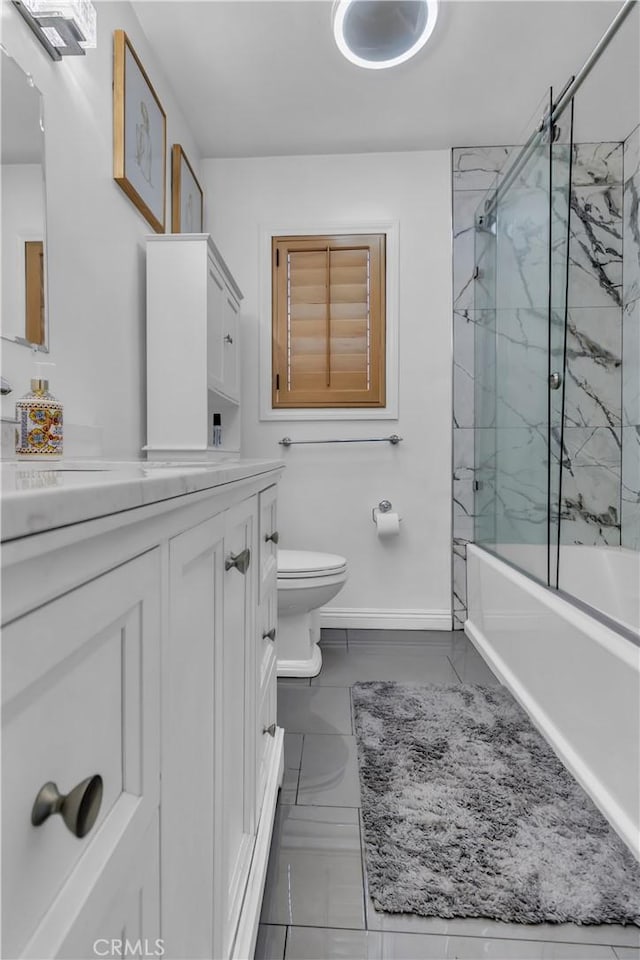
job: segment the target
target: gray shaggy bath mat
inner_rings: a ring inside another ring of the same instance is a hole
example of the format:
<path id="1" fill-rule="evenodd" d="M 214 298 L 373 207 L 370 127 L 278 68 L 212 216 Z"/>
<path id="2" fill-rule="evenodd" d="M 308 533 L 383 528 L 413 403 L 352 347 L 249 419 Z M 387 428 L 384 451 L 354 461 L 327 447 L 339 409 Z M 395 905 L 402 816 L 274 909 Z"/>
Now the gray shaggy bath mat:
<path id="1" fill-rule="evenodd" d="M 353 690 L 369 890 L 378 910 L 441 917 L 481 917 L 520 923 L 640 923 L 640 866 L 506 690 L 475 685 L 423 686 L 386 682 L 356 683 Z"/>

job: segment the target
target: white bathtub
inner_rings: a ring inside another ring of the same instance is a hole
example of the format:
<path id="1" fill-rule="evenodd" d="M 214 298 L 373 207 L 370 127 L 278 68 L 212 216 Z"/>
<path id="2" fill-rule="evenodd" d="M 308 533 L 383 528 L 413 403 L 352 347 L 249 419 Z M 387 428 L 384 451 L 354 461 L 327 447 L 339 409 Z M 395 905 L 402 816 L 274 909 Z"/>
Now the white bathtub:
<path id="1" fill-rule="evenodd" d="M 562 545 L 560 549 L 559 570 L 559 586 L 561 590 L 596 608 L 619 623 L 640 634 L 640 553 L 623 547 L 582 545 Z M 542 580 L 547 580 L 547 547 L 542 545 L 518 545 L 506 544 L 493 547 L 492 551 Z"/>
<path id="2" fill-rule="evenodd" d="M 464 630 L 503 684 L 512 692 L 555 751 L 634 853 L 640 860 L 640 647 L 637 642 L 598 621 L 551 590 L 545 588 L 473 544 L 467 548 L 468 619 Z"/>

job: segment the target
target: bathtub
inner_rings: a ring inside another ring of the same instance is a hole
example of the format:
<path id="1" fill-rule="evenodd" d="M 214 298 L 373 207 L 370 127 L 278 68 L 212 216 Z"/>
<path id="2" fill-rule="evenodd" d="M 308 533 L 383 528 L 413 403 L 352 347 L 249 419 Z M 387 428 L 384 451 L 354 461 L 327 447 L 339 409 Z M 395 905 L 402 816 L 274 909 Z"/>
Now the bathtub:
<path id="1" fill-rule="evenodd" d="M 551 746 L 633 852 L 640 860 L 640 638 L 631 630 L 606 624 L 552 590 L 547 589 L 474 544 L 467 547 L 468 617 L 464 631 L 500 680 L 512 693 Z M 583 598 L 593 603 L 595 591 L 602 602 L 605 577 L 595 571 Z M 630 607 L 619 620 L 633 619 L 638 592 L 633 570 L 629 573 Z M 581 555 L 585 562 L 594 564 L 599 547 Z M 624 555 L 632 552 L 618 550 L 619 567 L 624 566 Z M 615 562 L 608 565 L 615 586 Z M 565 591 L 576 584 L 563 580 Z"/>

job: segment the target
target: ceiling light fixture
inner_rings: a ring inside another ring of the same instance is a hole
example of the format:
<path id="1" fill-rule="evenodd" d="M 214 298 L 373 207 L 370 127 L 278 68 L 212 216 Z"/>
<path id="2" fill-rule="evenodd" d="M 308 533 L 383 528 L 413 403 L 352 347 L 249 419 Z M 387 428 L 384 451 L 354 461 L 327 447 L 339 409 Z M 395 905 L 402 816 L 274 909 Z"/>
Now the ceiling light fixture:
<path id="1" fill-rule="evenodd" d="M 353 63 L 366 69 L 382 69 L 395 66 L 411 58 L 426 44 L 434 29 L 438 10 L 438 0 L 337 0 L 333 13 L 333 26 L 336 43 L 342 54 Z"/>
<path id="2" fill-rule="evenodd" d="M 77 55 L 84 55 L 87 48 L 95 48 L 97 43 L 96 18 L 96 10 L 90 0 L 13 0 L 14 4 L 40 42 L 54 60 L 60 60 L 62 56 Z"/>

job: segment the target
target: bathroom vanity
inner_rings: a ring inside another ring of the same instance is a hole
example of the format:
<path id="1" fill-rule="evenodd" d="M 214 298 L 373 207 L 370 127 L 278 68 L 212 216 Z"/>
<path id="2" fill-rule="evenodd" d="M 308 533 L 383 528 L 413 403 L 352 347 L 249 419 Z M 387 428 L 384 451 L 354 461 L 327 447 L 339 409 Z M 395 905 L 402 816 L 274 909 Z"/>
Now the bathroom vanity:
<path id="1" fill-rule="evenodd" d="M 3 957 L 89 957 L 113 954 L 109 940 L 142 941 L 139 955 L 179 958 L 247 958 L 253 955 L 277 794 L 283 771 L 283 731 L 276 726 L 275 648 L 276 586 L 276 486 L 282 466 L 278 461 L 239 460 L 197 465 L 153 463 L 5 464 L 3 469 L 2 638 L 3 761 Z M 35 797 L 40 799 L 36 827 L 32 822 Z M 67 798 L 62 805 L 51 783 Z"/>

